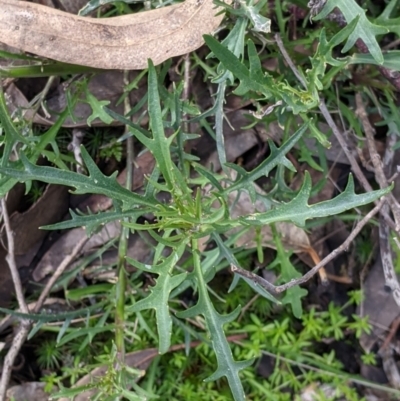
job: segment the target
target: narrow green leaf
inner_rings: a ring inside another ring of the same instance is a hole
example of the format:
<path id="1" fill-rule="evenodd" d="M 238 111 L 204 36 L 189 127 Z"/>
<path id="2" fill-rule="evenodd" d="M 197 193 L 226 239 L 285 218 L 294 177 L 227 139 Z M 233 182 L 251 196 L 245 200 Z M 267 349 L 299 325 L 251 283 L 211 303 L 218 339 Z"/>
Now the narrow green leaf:
<path id="1" fill-rule="evenodd" d="M 383 61 L 382 66 L 388 69 L 395 71 L 400 71 L 400 50 L 392 50 L 394 51 L 389 51 L 383 54 Z M 380 65 L 376 61 L 371 54 L 356 53 L 345 59 L 350 64 L 367 64 Z"/>
<path id="2" fill-rule="evenodd" d="M 72 319 L 83 316 L 98 309 L 102 310 L 101 309 L 104 303 L 98 303 L 98 304 L 85 308 L 74 311 L 68 312 L 49 314 L 41 313 L 33 314 L 27 314 L 20 312 L 4 308 L 0 308 L 0 312 L 17 317 L 18 318 L 29 320 L 36 322 L 40 322 L 44 323 L 56 321 L 60 321 L 71 318 Z"/>
<path id="3" fill-rule="evenodd" d="M 78 215 L 72 209 L 70 212 L 72 219 L 70 220 L 57 223 L 40 227 L 41 229 L 52 230 L 60 230 L 73 228 L 80 227 L 85 227 L 88 234 L 89 235 L 95 231 L 99 226 L 115 220 L 123 220 L 124 218 L 128 218 L 135 220 L 142 215 L 154 211 L 152 208 L 145 208 L 143 209 L 130 209 L 123 212 L 119 211 L 108 212 L 104 212 L 96 214 L 88 215 Z"/>

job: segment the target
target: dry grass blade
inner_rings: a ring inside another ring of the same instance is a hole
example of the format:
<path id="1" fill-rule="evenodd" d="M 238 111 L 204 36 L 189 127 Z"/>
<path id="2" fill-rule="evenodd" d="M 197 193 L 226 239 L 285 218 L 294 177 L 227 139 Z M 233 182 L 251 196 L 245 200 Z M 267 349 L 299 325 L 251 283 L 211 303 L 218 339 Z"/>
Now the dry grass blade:
<path id="1" fill-rule="evenodd" d="M 190 0 L 172 6 L 135 14 L 105 19 L 99 19 L 80 17 L 37 4 L 11 0 L 0 0 L 0 42 L 21 50 L 66 63 L 83 65 L 95 68 L 112 69 L 143 69 L 147 67 L 147 60 L 152 59 L 154 64 L 158 64 L 172 57 L 182 55 L 197 49 L 204 43 L 202 36 L 214 32 L 223 18 L 222 14 L 215 16 L 222 10 L 213 5 L 212 0 Z"/>

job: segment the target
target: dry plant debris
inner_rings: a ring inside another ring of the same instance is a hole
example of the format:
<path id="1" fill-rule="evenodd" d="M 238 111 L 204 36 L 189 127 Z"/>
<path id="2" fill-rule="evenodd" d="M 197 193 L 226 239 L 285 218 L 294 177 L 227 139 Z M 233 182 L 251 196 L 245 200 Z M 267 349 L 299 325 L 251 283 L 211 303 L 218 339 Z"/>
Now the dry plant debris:
<path id="1" fill-rule="evenodd" d="M 147 67 L 147 60 L 151 58 L 156 65 L 168 59 L 194 51 L 204 43 L 202 35 L 215 32 L 223 18 L 222 9 L 216 8 L 211 0 L 189 0 L 172 6 L 130 15 L 105 19 L 95 19 L 76 16 L 37 4 L 10 0 L 0 0 L 0 41 L 21 50 L 66 63 L 76 64 L 103 69 L 143 69 Z"/>

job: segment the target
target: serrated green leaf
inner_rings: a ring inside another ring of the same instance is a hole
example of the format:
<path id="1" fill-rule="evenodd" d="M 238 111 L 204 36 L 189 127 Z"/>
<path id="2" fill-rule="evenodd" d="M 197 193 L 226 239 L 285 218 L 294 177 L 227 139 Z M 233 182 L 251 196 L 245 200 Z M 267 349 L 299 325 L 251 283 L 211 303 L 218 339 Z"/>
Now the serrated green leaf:
<path id="1" fill-rule="evenodd" d="M 383 54 L 383 61 L 382 66 L 388 69 L 395 71 L 400 71 L 400 50 L 394 50 L 392 51 L 388 51 Z M 355 53 L 345 60 L 350 64 L 368 64 L 379 65 L 375 60 L 371 54 Z"/>
<path id="2" fill-rule="evenodd" d="M 348 24 L 350 24 L 355 18 L 359 17 L 358 22 L 353 31 L 349 36 L 342 52 L 343 53 L 347 52 L 355 43 L 359 39 L 363 40 L 376 62 L 380 65 L 383 63 L 383 57 L 381 49 L 376 39 L 377 35 L 385 34 L 389 31 L 387 28 L 371 23 L 366 16 L 366 12 L 357 4 L 355 0 L 328 0 L 322 10 L 314 19 L 319 20 L 324 18 L 333 11 L 334 8 L 339 8 Z"/>
<path id="3" fill-rule="evenodd" d="M 328 64 L 336 67 L 340 67 L 344 68 L 347 64 L 347 60 L 336 60 L 332 55 L 333 49 L 347 39 L 349 35 L 353 32 L 359 20 L 359 15 L 354 20 L 343 29 L 341 30 L 328 41 L 326 37 L 326 32 L 325 28 L 322 29 L 319 37 L 317 49 L 315 53 L 311 59 L 312 69 L 307 71 L 307 77 L 312 91 L 315 86 L 318 90 L 323 90 L 323 85 L 321 81 L 325 76 L 326 68 Z"/>
<path id="4" fill-rule="evenodd" d="M 250 172 L 247 172 L 239 166 L 230 166 L 233 168 L 239 173 L 235 182 L 224 190 L 225 195 L 233 191 L 245 189 L 248 191 L 252 201 L 254 202 L 256 195 L 253 182 L 263 176 L 268 176 L 271 170 L 281 164 L 292 171 L 296 171 L 291 162 L 285 156 L 293 147 L 302 136 L 308 127 L 309 123 L 305 123 L 278 149 L 273 142 L 269 140 L 270 150 L 270 156 L 258 165 L 255 169 Z"/>
<path id="5" fill-rule="evenodd" d="M 112 199 L 121 200 L 127 207 L 140 206 L 155 206 L 158 202 L 143 197 L 132 192 L 122 187 L 116 180 L 116 173 L 108 177 L 103 175 L 86 150 L 82 145 L 81 150 L 82 157 L 89 171 L 89 177 L 69 171 L 62 171 L 56 168 L 33 165 L 22 152 L 20 158 L 25 169 L 7 168 L 0 168 L 0 173 L 17 179 L 23 182 L 34 179 L 48 183 L 62 185 L 75 188 L 75 193 L 79 194 L 92 193 L 105 195 Z"/>
<path id="6" fill-rule="evenodd" d="M 250 91 L 263 95 L 267 99 L 274 95 L 276 102 L 280 100 L 296 114 L 307 111 L 317 106 L 319 100 L 318 94 L 313 92 L 300 90 L 291 86 L 284 80 L 278 82 L 274 77 L 263 70 L 253 42 L 248 40 L 247 45 L 250 64 L 250 70 L 228 49 L 211 36 L 204 35 L 205 42 L 227 70 L 231 71 L 234 76 L 239 79 L 240 83 L 238 87 L 234 92 L 239 95 L 243 95 Z"/>
<path id="7" fill-rule="evenodd" d="M 311 191 L 311 179 L 309 173 L 306 171 L 304 183 L 297 196 L 291 201 L 266 212 L 262 213 L 255 213 L 240 219 L 242 222 L 253 225 L 262 225 L 269 224 L 280 221 L 290 221 L 299 226 L 305 226 L 305 220 L 335 215 L 356 207 L 370 203 L 389 193 L 392 188 L 392 186 L 385 189 L 373 191 L 366 193 L 357 195 L 354 191 L 354 181 L 351 174 L 345 191 L 333 199 L 312 205 L 308 205 L 308 201 Z"/>
<path id="8" fill-rule="evenodd" d="M 127 309 L 131 312 L 138 312 L 143 310 L 152 309 L 156 310 L 156 321 L 159 340 L 159 351 L 161 354 L 165 353 L 169 350 L 171 338 L 172 326 L 172 319 L 170 315 L 168 303 L 171 291 L 181 284 L 187 276 L 187 272 L 175 275 L 170 274 L 182 255 L 186 246 L 186 242 L 182 241 L 176 249 L 163 261 L 156 265 L 147 265 L 139 262 L 131 258 L 127 258 L 127 261 L 137 268 L 141 270 L 157 274 L 159 276 L 156 280 L 156 284 L 151 288 L 150 293 L 146 298 L 136 303 Z M 164 245 L 160 244 L 157 248 L 159 250 L 163 249 Z M 156 252 L 155 259 L 157 260 L 158 257 Z"/>
<path id="9" fill-rule="evenodd" d="M 107 100 L 100 101 L 88 91 L 86 91 L 86 98 L 88 102 L 92 109 L 92 113 L 87 119 L 87 123 L 89 127 L 95 119 L 99 118 L 100 120 L 108 125 L 113 122 L 113 118 L 109 115 L 105 109 L 105 106 L 109 105 L 111 101 Z"/>
<path id="10" fill-rule="evenodd" d="M 263 84 L 255 81 L 250 77 L 250 72 L 245 65 L 240 62 L 239 60 L 232 52 L 211 36 L 207 35 L 204 35 L 204 39 L 207 45 L 210 49 L 227 69 L 233 73 L 241 82 L 241 86 L 240 93 L 242 94 L 248 91 L 253 91 L 261 93 L 266 89 Z"/>
<path id="11" fill-rule="evenodd" d="M 232 313 L 226 316 L 222 316 L 216 311 L 208 293 L 202 269 L 200 263 L 200 255 L 198 249 L 198 245 L 196 240 L 192 240 L 192 246 L 194 269 L 199 294 L 199 298 L 197 304 L 186 311 L 177 314 L 178 317 L 183 318 L 200 314 L 204 316 L 211 341 L 217 360 L 217 370 L 206 380 L 215 380 L 221 377 L 226 376 L 235 401 L 241 401 L 245 400 L 245 394 L 239 376 L 239 371 L 250 365 L 253 361 L 244 361 L 238 362 L 233 359 L 232 353 L 224 332 L 223 326 L 233 320 L 239 311 L 239 307 Z"/>
<path id="12" fill-rule="evenodd" d="M 166 274 L 160 275 L 160 277 L 156 279 L 156 284 L 151 288 L 151 292 L 149 296 L 133 305 L 131 308 L 128 308 L 130 312 L 138 312 L 143 310 L 152 309 L 156 310 L 156 321 L 159 340 L 159 346 L 158 346 L 160 354 L 167 353 L 170 347 L 172 328 L 172 319 L 169 310 L 168 302 L 171 291 L 179 285 L 185 280 L 187 273 L 183 273 L 173 276 Z"/>

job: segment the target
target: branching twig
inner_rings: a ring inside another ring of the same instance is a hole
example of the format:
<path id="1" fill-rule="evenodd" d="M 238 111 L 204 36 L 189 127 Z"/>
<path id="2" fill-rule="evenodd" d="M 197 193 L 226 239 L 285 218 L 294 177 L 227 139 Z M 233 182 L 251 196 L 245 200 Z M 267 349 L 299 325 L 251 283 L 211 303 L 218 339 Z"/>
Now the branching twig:
<path id="1" fill-rule="evenodd" d="M 339 129 L 333 120 L 325 104 L 324 100 L 320 99 L 319 108 L 325 119 L 327 123 L 332 130 L 336 138 L 341 146 L 349 161 L 351 166 L 352 170 L 356 177 L 363 187 L 365 191 L 369 192 L 374 191 L 372 187 L 369 183 L 362 171 L 359 165 L 352 154 L 348 148 L 346 141 L 341 133 Z M 381 212 L 386 222 L 392 229 L 396 230 L 396 226 L 391 218 L 384 208 L 382 208 Z M 377 204 L 376 200 L 375 202 L 376 206 Z"/>

